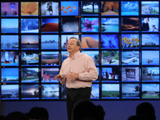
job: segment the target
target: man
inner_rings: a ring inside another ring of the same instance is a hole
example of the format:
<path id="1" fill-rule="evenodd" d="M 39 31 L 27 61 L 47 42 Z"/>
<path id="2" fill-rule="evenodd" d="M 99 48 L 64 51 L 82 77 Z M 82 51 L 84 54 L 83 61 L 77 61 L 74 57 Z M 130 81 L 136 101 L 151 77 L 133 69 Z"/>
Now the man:
<path id="1" fill-rule="evenodd" d="M 81 45 L 80 41 L 76 38 L 75 37 L 71 37 L 69 41 L 68 40 L 67 50 L 69 53 L 69 57 L 63 61 L 60 72 L 55 78 L 55 79 L 59 79 L 60 83 L 64 85 L 65 84 L 66 84 L 67 90 L 67 106 L 68 120 L 73 120 L 73 111 L 75 107 L 76 106 L 81 102 L 90 100 L 91 90 L 91 86 L 92 82 L 98 78 L 98 75 L 97 70 L 95 64 L 92 58 L 86 54 L 80 53 Z"/>

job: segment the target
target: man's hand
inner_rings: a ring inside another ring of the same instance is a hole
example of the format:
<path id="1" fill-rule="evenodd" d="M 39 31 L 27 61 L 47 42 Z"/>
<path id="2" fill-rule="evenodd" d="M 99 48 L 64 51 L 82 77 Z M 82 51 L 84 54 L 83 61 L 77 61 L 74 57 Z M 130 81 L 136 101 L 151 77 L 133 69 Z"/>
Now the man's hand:
<path id="1" fill-rule="evenodd" d="M 53 78 L 55 79 L 53 80 L 58 79 L 62 79 L 63 78 L 62 74 L 59 74 Z"/>
<path id="2" fill-rule="evenodd" d="M 75 73 L 71 72 L 67 77 L 67 79 L 72 81 L 79 78 L 79 73 Z"/>

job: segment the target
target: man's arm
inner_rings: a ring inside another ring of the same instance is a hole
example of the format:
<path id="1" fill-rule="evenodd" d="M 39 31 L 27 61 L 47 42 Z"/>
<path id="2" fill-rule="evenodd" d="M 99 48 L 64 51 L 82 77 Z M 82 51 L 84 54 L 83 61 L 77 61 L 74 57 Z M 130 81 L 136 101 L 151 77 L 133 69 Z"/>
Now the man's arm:
<path id="1" fill-rule="evenodd" d="M 93 60 L 91 57 L 88 57 L 86 61 L 87 65 L 87 67 L 88 71 L 81 73 L 79 73 L 78 79 L 80 80 L 89 81 L 87 80 L 91 81 L 89 80 L 93 81 L 98 79 L 98 76 L 97 69 Z"/>

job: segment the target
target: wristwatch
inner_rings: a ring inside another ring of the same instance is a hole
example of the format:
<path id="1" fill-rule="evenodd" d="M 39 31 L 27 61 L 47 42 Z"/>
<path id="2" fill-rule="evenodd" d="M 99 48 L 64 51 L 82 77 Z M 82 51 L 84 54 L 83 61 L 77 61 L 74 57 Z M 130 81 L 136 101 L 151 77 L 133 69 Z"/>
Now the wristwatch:
<path id="1" fill-rule="evenodd" d="M 64 78 L 64 74 L 60 74 L 62 75 L 62 78 Z"/>

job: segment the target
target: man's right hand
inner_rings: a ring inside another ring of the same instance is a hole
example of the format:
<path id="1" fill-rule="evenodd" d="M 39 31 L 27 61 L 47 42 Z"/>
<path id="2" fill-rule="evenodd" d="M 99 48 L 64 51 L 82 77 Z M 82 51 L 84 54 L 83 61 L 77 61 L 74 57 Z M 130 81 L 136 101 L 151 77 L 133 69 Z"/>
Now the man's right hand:
<path id="1" fill-rule="evenodd" d="M 62 74 L 59 74 L 53 78 L 55 79 L 53 80 L 58 79 L 62 79 L 62 77 L 63 79 Z"/>

